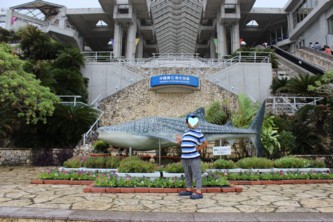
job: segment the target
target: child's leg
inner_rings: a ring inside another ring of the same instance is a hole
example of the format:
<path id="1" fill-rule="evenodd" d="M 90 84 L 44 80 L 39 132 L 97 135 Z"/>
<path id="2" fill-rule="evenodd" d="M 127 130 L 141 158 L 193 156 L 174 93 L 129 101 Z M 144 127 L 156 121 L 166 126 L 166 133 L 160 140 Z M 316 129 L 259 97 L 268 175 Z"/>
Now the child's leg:
<path id="1" fill-rule="evenodd" d="M 196 192 L 201 194 L 202 183 L 202 179 L 201 160 L 200 158 L 197 158 L 192 160 L 191 165 L 192 172 L 195 179 L 196 187 Z"/>
<path id="2" fill-rule="evenodd" d="M 190 160 L 184 159 L 182 159 L 182 163 L 183 165 L 184 171 L 186 182 L 186 190 L 191 191 L 192 189 L 192 170 L 190 169 L 191 165 L 191 160 L 189 159 Z"/>

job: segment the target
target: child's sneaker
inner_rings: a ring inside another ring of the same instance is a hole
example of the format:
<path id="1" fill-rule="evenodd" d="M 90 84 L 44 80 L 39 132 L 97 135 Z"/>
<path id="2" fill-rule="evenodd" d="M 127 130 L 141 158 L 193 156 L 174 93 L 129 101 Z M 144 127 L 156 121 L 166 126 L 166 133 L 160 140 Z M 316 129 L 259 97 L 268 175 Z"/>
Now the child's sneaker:
<path id="1" fill-rule="evenodd" d="M 193 193 L 190 191 L 185 190 L 178 193 L 180 194 L 178 195 L 183 196 L 191 196 Z"/>
<path id="2" fill-rule="evenodd" d="M 199 199 L 203 198 L 203 194 L 195 193 L 191 195 L 190 198 L 191 199 Z"/>

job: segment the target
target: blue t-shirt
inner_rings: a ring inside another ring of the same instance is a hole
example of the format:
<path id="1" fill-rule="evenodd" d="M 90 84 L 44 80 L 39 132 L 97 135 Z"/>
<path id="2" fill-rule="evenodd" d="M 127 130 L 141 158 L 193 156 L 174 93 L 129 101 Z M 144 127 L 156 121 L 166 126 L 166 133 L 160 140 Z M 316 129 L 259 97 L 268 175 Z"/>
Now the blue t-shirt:
<path id="1" fill-rule="evenodd" d="M 182 154 L 181 157 L 183 159 L 187 159 L 196 158 L 200 156 L 200 154 L 196 149 L 197 146 L 206 140 L 206 139 L 200 130 L 190 129 L 186 131 L 185 131 L 182 138 L 181 147 Z"/>

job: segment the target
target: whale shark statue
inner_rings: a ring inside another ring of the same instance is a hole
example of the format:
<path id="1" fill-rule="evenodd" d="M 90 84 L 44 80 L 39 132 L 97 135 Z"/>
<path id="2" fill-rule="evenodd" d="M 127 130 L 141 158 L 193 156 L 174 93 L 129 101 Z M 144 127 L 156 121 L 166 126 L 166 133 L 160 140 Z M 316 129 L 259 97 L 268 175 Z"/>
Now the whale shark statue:
<path id="1" fill-rule="evenodd" d="M 177 145 L 176 140 L 176 134 L 182 135 L 187 128 L 187 125 L 184 118 L 149 117 L 112 126 L 105 126 L 97 128 L 98 139 L 102 140 L 115 147 L 130 148 L 143 151 L 169 147 L 172 146 Z M 248 129 L 238 128 L 235 127 L 230 124 L 222 125 L 218 125 L 209 123 L 204 120 L 205 112 L 203 108 L 199 108 L 195 112 L 200 120 L 197 129 L 201 131 L 208 141 L 212 141 L 224 139 L 231 141 L 240 138 L 249 138 L 252 142 L 256 149 L 257 156 L 262 156 L 261 130 L 265 111 L 265 101 L 259 109 L 253 121 Z"/>

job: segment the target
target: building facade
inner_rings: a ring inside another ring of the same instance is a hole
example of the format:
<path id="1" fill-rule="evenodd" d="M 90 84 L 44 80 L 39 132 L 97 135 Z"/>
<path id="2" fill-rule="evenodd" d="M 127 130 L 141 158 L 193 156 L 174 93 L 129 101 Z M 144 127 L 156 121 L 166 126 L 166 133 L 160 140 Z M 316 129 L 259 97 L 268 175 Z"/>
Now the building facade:
<path id="1" fill-rule="evenodd" d="M 57 39 L 77 46 L 83 51 L 112 51 L 115 58 L 124 57 L 129 59 L 150 57 L 154 53 L 186 53 L 191 54 L 198 53 L 201 57 L 210 58 L 221 58 L 232 53 L 243 45 L 253 47 L 266 43 L 278 46 L 291 51 L 314 42 L 333 47 L 333 0 L 289 0 L 284 8 L 254 8 L 255 0 L 99 0 L 100 8 L 70 9 L 63 6 L 39 0 L 35 1 L 10 8 L 7 13 L 6 24 L 6 29 L 16 29 L 27 24 L 34 24 Z"/>

